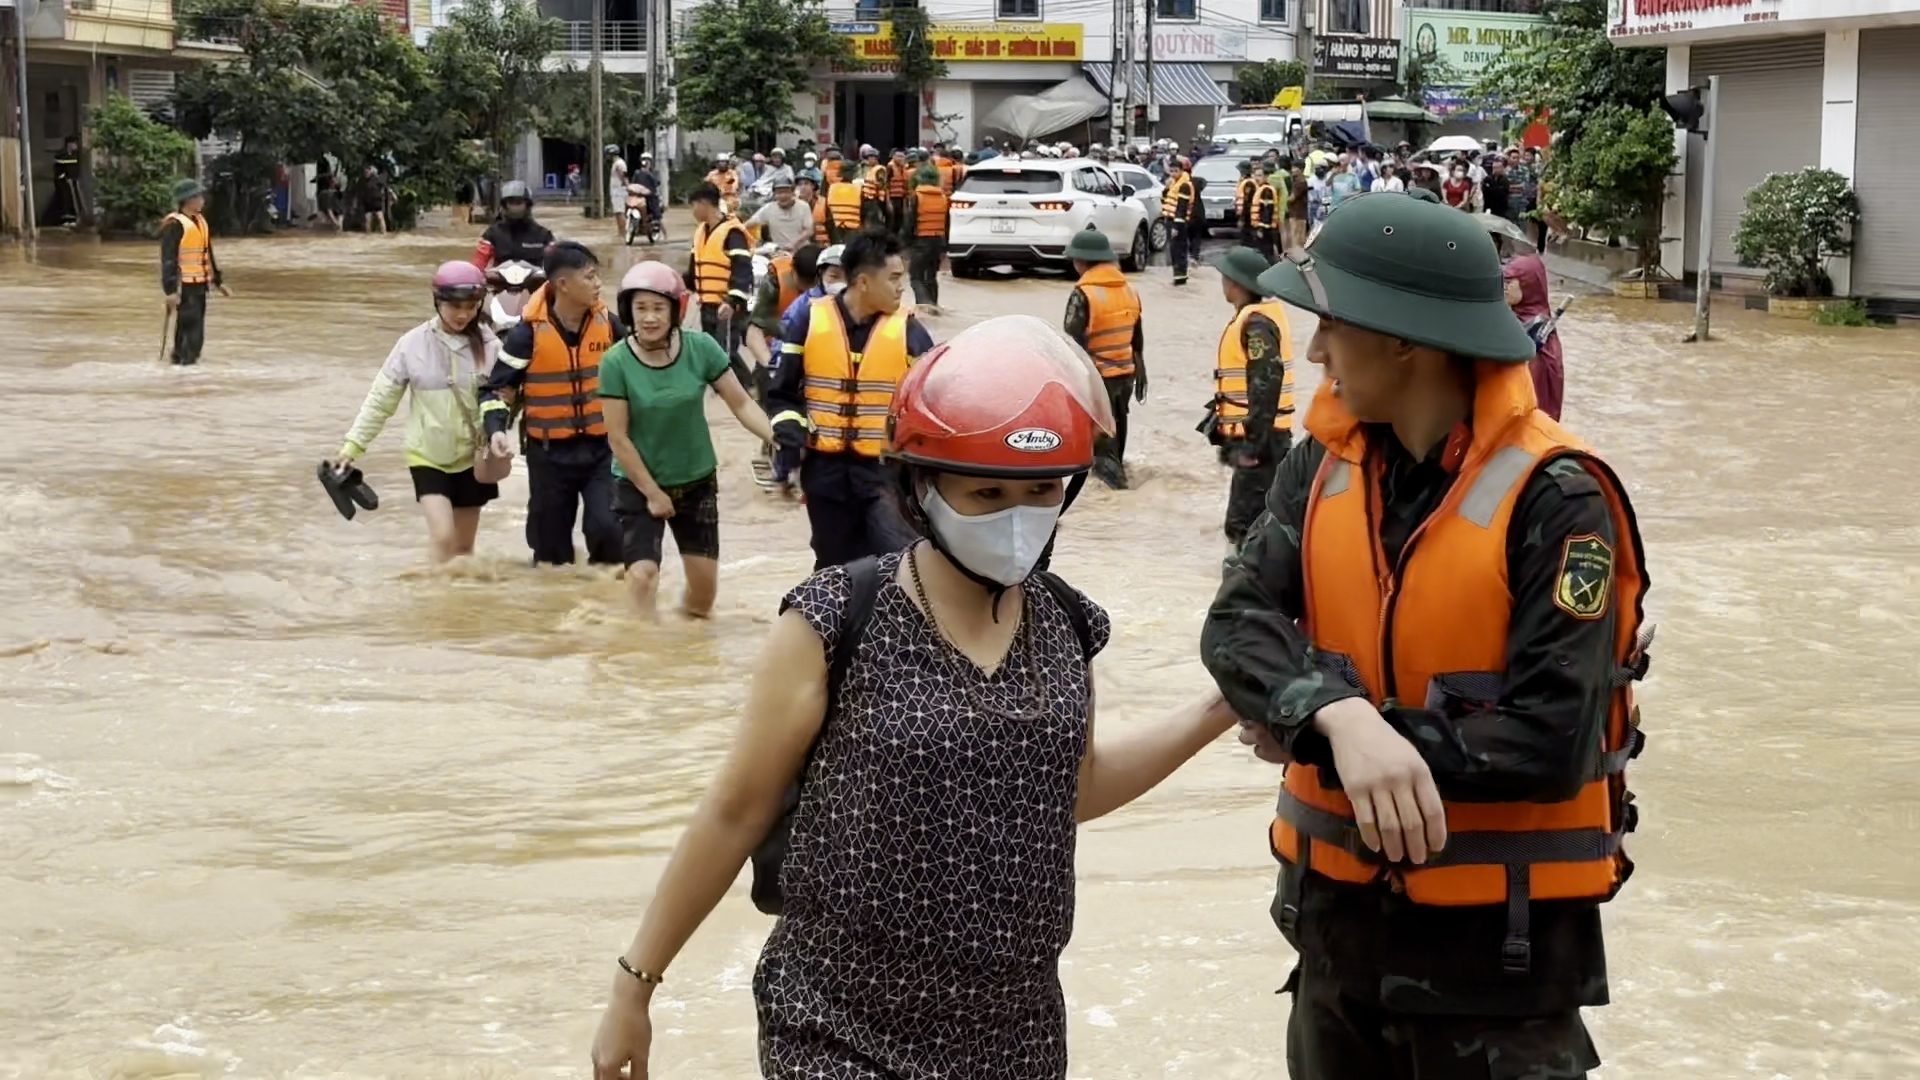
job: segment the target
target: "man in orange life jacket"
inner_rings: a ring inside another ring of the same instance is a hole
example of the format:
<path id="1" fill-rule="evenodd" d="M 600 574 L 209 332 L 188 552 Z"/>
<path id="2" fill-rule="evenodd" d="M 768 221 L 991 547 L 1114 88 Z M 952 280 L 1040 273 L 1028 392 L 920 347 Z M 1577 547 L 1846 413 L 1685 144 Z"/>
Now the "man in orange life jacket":
<path id="1" fill-rule="evenodd" d="M 1642 743 L 1630 687 L 1647 669 L 1640 624 L 1647 580 L 1640 537 L 1621 482 L 1599 457 L 1536 408 L 1527 366 L 1535 347 L 1504 304 L 1499 257 L 1472 218 L 1420 199 L 1386 193 L 1353 200 L 1328 217 L 1314 244 L 1260 276 L 1261 288 L 1321 318 L 1308 357 L 1326 370 L 1305 425 L 1313 437 L 1286 457 L 1260 518 L 1226 569 L 1202 632 L 1202 656 L 1261 757 L 1289 763 L 1270 843 L 1282 865 L 1273 918 L 1298 952 L 1288 1036 L 1289 1075 L 1317 1080 L 1444 1080 L 1497 1077 L 1581 1078 L 1600 1063 L 1579 1011 L 1609 1000 L 1599 910 L 1631 873 L 1621 840 L 1636 824 L 1624 770 Z"/>
<path id="2" fill-rule="evenodd" d="M 613 510 L 612 459 L 598 393 L 599 362 L 606 349 L 626 335 L 626 328 L 601 304 L 597 256 L 576 241 L 559 241 L 549 247 L 544 257 L 545 286 L 529 301 L 520 322 L 510 330 L 480 396 L 481 416 L 496 454 L 511 453 L 509 396 L 517 395 L 524 408 L 520 437 L 529 471 L 529 496 L 526 535 L 535 564 L 570 564 L 574 561 L 573 528 L 580 507 L 589 563 L 621 565 L 622 530 Z"/>
<path id="3" fill-rule="evenodd" d="M 1144 400 L 1147 391 L 1141 299 L 1119 270 L 1117 257 L 1104 234 L 1093 228 L 1077 233 L 1064 251 L 1080 278 L 1068 298 L 1062 330 L 1092 356 L 1107 391 L 1115 421 L 1114 435 L 1096 437 L 1093 473 L 1111 489 L 1127 488 L 1124 458 L 1130 402 Z"/>
<path id="4" fill-rule="evenodd" d="M 753 290 L 752 244 L 743 224 L 722 209 L 724 195 L 712 185 L 702 183 L 690 195 L 690 208 L 697 225 L 692 237 L 689 263 L 684 278 L 689 289 L 696 294 L 700 309 L 702 330 L 719 340 L 743 386 L 752 386 L 752 374 L 738 355 L 746 327 L 746 314 Z"/>
<path id="5" fill-rule="evenodd" d="M 811 526 L 816 570 L 904 548 L 914 536 L 897 511 L 890 477 L 879 456 L 886 444 L 886 413 L 899 379 L 914 360 L 934 346 L 929 334 L 902 304 L 906 271 L 898 237 L 864 232 L 846 245 L 838 260 L 845 274 L 845 290 L 792 308 L 782 328 L 782 352 L 768 390 L 769 410 L 783 461 L 775 471 L 783 476 L 790 456 L 805 449 L 799 476 Z"/>
<path id="6" fill-rule="evenodd" d="M 1290 451 L 1294 404 L 1291 342 L 1283 304 L 1264 297 L 1258 280 L 1271 264 L 1267 257 L 1252 248 L 1237 245 L 1213 264 L 1221 274 L 1223 294 L 1236 311 L 1217 347 L 1214 398 L 1203 430 L 1233 470 L 1224 526 L 1227 539 L 1237 546 L 1262 510 L 1279 464 Z"/>
<path id="7" fill-rule="evenodd" d="M 915 186 L 909 195 L 903 212 L 907 223 L 905 232 L 911 236 L 910 273 L 916 303 L 928 314 L 939 314 L 938 274 L 945 255 L 950 219 L 949 197 L 940 185 L 939 171 L 930 165 L 921 165 L 915 177 Z"/>
<path id="8" fill-rule="evenodd" d="M 204 205 L 204 188 L 197 180 L 178 181 L 173 190 L 178 211 L 164 218 L 161 229 L 161 281 L 166 305 L 176 313 L 171 363 L 182 366 L 197 364 L 203 345 L 207 294 L 210 287 L 230 297 L 214 257 L 210 233 L 202 212 Z"/>

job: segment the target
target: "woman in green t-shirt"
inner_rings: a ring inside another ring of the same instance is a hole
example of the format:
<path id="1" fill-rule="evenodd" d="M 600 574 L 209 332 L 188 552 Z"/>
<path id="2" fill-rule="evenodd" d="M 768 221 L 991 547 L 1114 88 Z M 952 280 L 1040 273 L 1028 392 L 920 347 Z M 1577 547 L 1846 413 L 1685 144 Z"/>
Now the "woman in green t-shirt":
<path id="1" fill-rule="evenodd" d="M 616 307 L 630 334 L 603 354 L 599 369 L 599 393 L 614 459 L 614 509 L 622 527 L 623 559 L 630 596 L 645 613 L 654 612 L 665 530 L 671 529 L 688 578 L 683 611 L 692 618 L 709 616 L 717 590 L 718 529 L 717 462 L 704 410 L 707 389 L 716 391 L 745 429 L 764 443 L 773 440 L 769 419 L 740 384 L 718 342 L 703 332 L 680 329 L 686 292 L 681 276 L 661 262 L 644 261 L 631 268 L 622 279 Z"/>

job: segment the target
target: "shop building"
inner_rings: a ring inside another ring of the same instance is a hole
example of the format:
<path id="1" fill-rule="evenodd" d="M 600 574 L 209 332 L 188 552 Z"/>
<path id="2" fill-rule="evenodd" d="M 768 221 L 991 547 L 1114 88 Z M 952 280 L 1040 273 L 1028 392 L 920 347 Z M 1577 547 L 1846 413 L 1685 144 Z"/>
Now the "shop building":
<path id="1" fill-rule="evenodd" d="M 1609 33 L 1616 46 L 1666 49 L 1668 92 L 1705 84 L 1709 76 L 1720 76 L 1719 114 L 1711 126 L 1717 149 L 1713 221 L 1702 222 L 1703 140 L 1676 133 L 1685 180 L 1671 185 L 1665 211 L 1663 262 L 1670 270 L 1694 272 L 1702 230 L 1712 228 L 1712 271 L 1723 288 L 1758 290 L 1761 270 L 1738 265 L 1731 242 L 1749 190 L 1771 173 L 1820 166 L 1851 177 L 1862 204 L 1862 222 L 1852 259 L 1836 260 L 1831 273 L 1837 294 L 1866 297 L 1882 308 L 1920 315 L 1920 144 L 1912 137 L 1914 104 L 1920 101 L 1920 0 L 1610 0 Z"/>

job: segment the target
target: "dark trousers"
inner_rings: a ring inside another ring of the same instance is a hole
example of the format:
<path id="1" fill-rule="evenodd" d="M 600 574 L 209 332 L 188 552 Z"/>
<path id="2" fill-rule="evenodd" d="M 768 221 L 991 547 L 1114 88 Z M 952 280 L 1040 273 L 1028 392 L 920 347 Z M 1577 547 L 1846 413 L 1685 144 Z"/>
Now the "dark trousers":
<path id="1" fill-rule="evenodd" d="M 1276 256 L 1276 243 L 1277 237 L 1276 230 L 1272 228 L 1255 228 L 1251 231 L 1251 242 L 1247 245 L 1260 252 L 1269 263 L 1273 262 Z"/>
<path id="2" fill-rule="evenodd" d="M 840 565 L 865 557 L 899 551 L 913 542 L 917 535 L 899 514 L 887 468 L 872 459 L 855 459 L 852 454 L 809 455 L 802 464 L 800 481 L 811 528 L 811 544 L 816 556 L 814 570 Z"/>
<path id="3" fill-rule="evenodd" d="M 549 444 L 534 440 L 526 441 L 525 452 L 529 475 L 529 494 L 526 536 L 535 563 L 569 565 L 574 562 L 573 532 L 578 509 L 584 507 L 583 529 L 589 563 L 620 565 L 622 531 L 614 510 L 614 485 L 611 470 L 611 451 L 604 437 L 577 436 Z"/>
<path id="4" fill-rule="evenodd" d="M 721 334 L 719 312 L 728 305 L 702 302 L 700 306 L 702 330 L 715 337 L 727 355 L 730 366 L 744 388 L 752 388 L 753 376 L 741 352 L 745 331 L 745 318 L 736 315 L 728 321 L 727 333 Z"/>
<path id="5" fill-rule="evenodd" d="M 1114 418 L 1115 431 L 1112 436 L 1096 436 L 1094 474 L 1111 487 L 1125 487 L 1124 455 L 1127 439 L 1129 409 L 1132 402 L 1135 380 L 1133 374 L 1103 378 Z"/>
<path id="6" fill-rule="evenodd" d="M 209 285 L 201 283 L 179 285 L 180 304 L 177 310 L 173 341 L 172 363 L 176 365 L 191 365 L 197 363 L 203 349 L 206 311 Z"/>
<path id="7" fill-rule="evenodd" d="M 1266 452 L 1258 464 L 1250 466 L 1234 466 L 1223 530 L 1228 540 L 1238 546 L 1266 506 L 1266 497 L 1273 484 L 1279 465 L 1291 448 L 1291 432 L 1275 432 L 1269 436 Z"/>
<path id="8" fill-rule="evenodd" d="M 1601 1063 L 1577 1010 L 1532 1017 L 1484 1017 L 1397 1013 L 1340 993 L 1332 977 L 1313 974 L 1314 958 L 1304 955 L 1288 985 L 1294 1001 L 1287 1032 L 1288 1075 L 1299 1080 L 1582 1080 Z"/>
<path id="9" fill-rule="evenodd" d="M 905 240 L 910 240 L 912 231 L 906 217 L 906 201 L 904 197 L 890 198 L 888 202 L 888 218 L 890 230 Z"/>
<path id="10" fill-rule="evenodd" d="M 910 275 L 916 303 L 938 305 L 938 274 L 946 249 L 945 237 L 919 237 L 913 245 L 910 260 Z"/>
<path id="11" fill-rule="evenodd" d="M 1189 246 L 1189 224 L 1184 222 L 1170 221 L 1168 231 L 1169 236 L 1168 254 L 1173 273 L 1173 283 L 1183 284 L 1187 281 L 1191 254 Z"/>

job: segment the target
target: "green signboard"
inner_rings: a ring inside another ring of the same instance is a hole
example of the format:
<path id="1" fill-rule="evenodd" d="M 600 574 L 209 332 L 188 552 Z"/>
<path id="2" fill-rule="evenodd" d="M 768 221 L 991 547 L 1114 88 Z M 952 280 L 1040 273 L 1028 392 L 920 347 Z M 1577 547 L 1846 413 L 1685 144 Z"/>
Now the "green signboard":
<path id="1" fill-rule="evenodd" d="M 1543 31 L 1545 20 L 1537 16 L 1483 13 L 1419 8 L 1405 10 L 1405 51 L 1407 56 L 1440 57 L 1453 69 L 1457 81 L 1469 82 L 1505 51 L 1527 44 Z"/>

